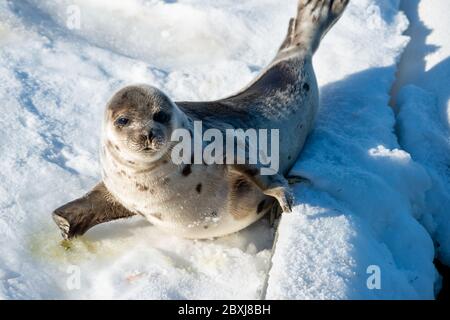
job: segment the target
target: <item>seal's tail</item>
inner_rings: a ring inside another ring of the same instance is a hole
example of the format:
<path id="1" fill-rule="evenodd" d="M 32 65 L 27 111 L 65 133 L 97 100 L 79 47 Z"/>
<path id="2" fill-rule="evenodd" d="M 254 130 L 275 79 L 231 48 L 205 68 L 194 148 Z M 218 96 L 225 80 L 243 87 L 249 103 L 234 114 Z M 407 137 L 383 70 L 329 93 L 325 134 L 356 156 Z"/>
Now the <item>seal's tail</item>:
<path id="1" fill-rule="evenodd" d="M 317 49 L 322 38 L 327 32 L 336 22 L 340 18 L 349 2 L 349 0 L 299 0 L 298 7 L 297 17 L 290 20 L 288 33 L 279 51 L 280 53 L 290 51 L 301 50 L 305 50 L 313 54 Z"/>

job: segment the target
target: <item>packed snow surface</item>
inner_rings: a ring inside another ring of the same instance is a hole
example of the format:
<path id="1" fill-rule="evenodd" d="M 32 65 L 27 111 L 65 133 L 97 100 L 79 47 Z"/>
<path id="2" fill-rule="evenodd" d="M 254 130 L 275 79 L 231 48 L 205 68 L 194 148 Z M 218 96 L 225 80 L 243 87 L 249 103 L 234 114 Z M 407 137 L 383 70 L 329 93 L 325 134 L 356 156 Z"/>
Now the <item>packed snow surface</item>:
<path id="1" fill-rule="evenodd" d="M 435 253 L 433 239 L 443 260 L 450 264 L 449 221 L 449 121 L 448 104 L 450 39 L 445 14 L 450 9 L 445 0 L 434 1 L 441 7 L 430 9 L 424 4 L 432 0 L 415 1 L 431 33 L 427 41 L 441 49 L 423 54 L 428 66 L 409 87 L 399 90 L 399 124 L 389 104 L 391 87 L 395 82 L 396 65 L 408 43 L 408 37 L 402 35 L 409 25 L 398 0 L 368 0 L 352 1 L 343 17 L 325 38 L 313 62 L 321 89 L 321 106 L 315 128 L 293 171 L 311 181 L 294 186 L 296 201 L 295 212 L 282 216 L 273 252 L 274 230 L 265 219 L 238 233 L 217 240 L 191 241 L 165 234 L 139 217 L 98 226 L 66 247 L 60 245 L 60 236 L 50 217 L 53 209 L 84 194 L 99 180 L 98 152 L 101 121 L 105 103 L 118 88 L 133 83 L 147 83 L 161 88 L 175 100 L 203 100 L 223 97 L 243 87 L 271 60 L 285 35 L 289 18 L 295 14 L 296 0 L 248 0 L 244 1 L 172 0 L 89 1 L 83 0 L 0 0 L 0 137 L 0 247 L 0 299 L 45 298 L 222 299 L 314 299 L 433 298 L 439 282 L 433 263 Z M 81 13 L 80 29 L 68 28 L 75 8 Z M 380 275 L 379 288 L 371 286 L 374 271 Z"/>

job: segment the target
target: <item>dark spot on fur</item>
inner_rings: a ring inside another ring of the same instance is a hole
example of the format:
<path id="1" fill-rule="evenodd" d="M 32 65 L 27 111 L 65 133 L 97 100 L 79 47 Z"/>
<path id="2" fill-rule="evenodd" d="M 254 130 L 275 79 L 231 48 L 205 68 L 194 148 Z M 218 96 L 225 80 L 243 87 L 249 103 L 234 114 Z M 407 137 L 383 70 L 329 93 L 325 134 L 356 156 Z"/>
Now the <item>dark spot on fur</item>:
<path id="1" fill-rule="evenodd" d="M 217 211 L 212 211 L 211 214 L 212 217 L 217 217 L 218 215 Z"/>
<path id="2" fill-rule="evenodd" d="M 308 83 L 304 83 L 303 86 L 303 90 L 308 91 L 310 90 L 310 87 Z"/>
<path id="3" fill-rule="evenodd" d="M 246 180 L 242 179 L 236 179 L 233 186 L 234 191 L 239 194 L 240 193 L 244 193 L 249 191 L 250 190 L 250 186 L 248 182 Z"/>
<path id="4" fill-rule="evenodd" d="M 130 164 L 135 164 L 135 162 L 130 160 L 126 161 Z"/>
<path id="5" fill-rule="evenodd" d="M 182 171 L 182 175 L 185 176 L 186 176 L 190 175 L 192 171 L 191 169 L 191 165 L 189 164 L 187 165 L 185 165 Z"/>
<path id="6" fill-rule="evenodd" d="M 152 213 L 151 216 L 159 220 L 162 220 L 162 216 L 161 213 Z"/>
<path id="7" fill-rule="evenodd" d="M 197 183 L 196 190 L 200 195 L 202 189 L 202 185 L 200 182 L 198 185 Z"/>
<path id="8" fill-rule="evenodd" d="M 168 162 L 167 158 L 166 160 L 165 158 L 163 161 L 163 164 L 167 164 Z"/>
<path id="9" fill-rule="evenodd" d="M 137 187 L 139 191 L 147 191 L 149 189 L 148 186 L 142 185 L 144 184 L 136 183 L 136 187 Z"/>
<path id="10" fill-rule="evenodd" d="M 208 229 L 208 226 L 206 225 L 203 226 L 204 229 Z"/>
<path id="11" fill-rule="evenodd" d="M 114 148 L 118 151 L 120 151 L 120 148 L 116 145 L 114 145 Z"/>
<path id="12" fill-rule="evenodd" d="M 169 123 L 171 119 L 171 115 L 168 113 L 161 110 L 160 110 L 153 114 L 153 121 L 160 123 L 165 124 Z"/>
<path id="13" fill-rule="evenodd" d="M 266 201 L 265 199 L 263 200 L 258 204 L 257 209 L 257 214 L 260 214 L 264 209 L 265 207 Z"/>

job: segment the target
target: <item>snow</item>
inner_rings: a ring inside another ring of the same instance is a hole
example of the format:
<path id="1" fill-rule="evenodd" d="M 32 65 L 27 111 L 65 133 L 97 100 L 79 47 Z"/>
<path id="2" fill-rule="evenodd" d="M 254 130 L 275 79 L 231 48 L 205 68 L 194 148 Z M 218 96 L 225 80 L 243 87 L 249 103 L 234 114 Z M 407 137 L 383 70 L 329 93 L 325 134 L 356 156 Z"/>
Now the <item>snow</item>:
<path id="1" fill-rule="evenodd" d="M 401 90 L 398 99 L 398 121 L 388 104 L 398 62 L 409 41 L 403 34 L 408 25 L 407 18 L 399 11 L 400 1 L 378 0 L 352 1 L 342 19 L 325 38 L 314 62 L 321 89 L 321 107 L 315 128 L 293 172 L 308 178 L 311 183 L 295 185 L 296 203 L 293 213 L 282 216 L 273 252 L 274 230 L 265 219 L 238 233 L 217 240 L 191 241 L 165 234 L 139 218 L 100 225 L 64 248 L 49 214 L 54 208 L 85 193 L 99 180 L 98 156 L 99 132 L 104 105 L 114 91 L 127 84 L 145 82 L 159 87 L 176 100 L 215 99 L 236 91 L 249 82 L 273 57 L 286 32 L 288 19 L 295 13 L 296 1 L 252 0 L 243 1 L 167 0 L 94 1 L 78 0 L 12 1 L 0 0 L 0 91 L 2 116 L 0 120 L 0 247 L 0 299 L 77 298 L 124 299 L 316 299 L 433 298 L 439 282 L 433 263 L 434 253 L 433 240 L 440 244 L 438 254 L 450 265 L 449 221 L 448 120 L 449 49 L 448 24 L 445 15 L 449 8 L 445 0 L 434 0 L 438 5 L 432 8 L 425 4 L 431 0 L 411 1 L 407 9 L 420 9 L 420 20 L 411 20 L 412 26 L 425 22 L 430 31 L 427 45 L 414 42 L 426 38 L 410 34 L 413 44 L 422 49 L 425 68 L 415 77 L 407 72 L 409 44 L 399 66 L 398 89 L 408 82 L 414 84 Z M 81 30 L 69 30 L 66 25 L 69 5 L 78 5 L 81 15 Z M 367 267 L 378 266 L 381 272 L 381 290 L 367 288 Z M 80 272 L 80 289 L 69 287 L 75 270 Z M 439 48 L 430 53 L 428 47 Z"/>
<path id="2" fill-rule="evenodd" d="M 422 220 L 436 243 L 438 258 L 450 266 L 450 130 L 450 41 L 449 22 L 447 13 L 450 9 L 450 2 L 443 0 L 432 1 L 426 0 L 420 2 L 410 1 L 405 9 L 416 14 L 418 19 L 412 23 L 411 30 L 414 40 L 409 49 L 401 67 L 405 68 L 413 60 L 420 61 L 407 77 L 400 79 L 399 90 L 397 104 L 399 110 L 398 119 L 398 130 L 399 140 L 403 148 L 411 154 L 414 160 L 421 164 L 426 170 L 432 181 L 432 187 L 426 192 L 426 201 L 421 209 L 425 214 Z"/>
<path id="3" fill-rule="evenodd" d="M 0 176 L 0 243 L 2 250 L 0 261 L 0 297 L 13 299 L 24 298 L 192 298 L 259 298 L 266 276 L 274 232 L 265 220 L 240 233 L 215 241 L 189 241 L 168 236 L 139 218 L 96 227 L 81 240 L 76 240 L 67 252 L 59 243 L 61 238 L 50 216 L 51 210 L 89 191 L 99 178 L 98 151 L 100 125 L 105 104 L 115 90 L 129 83 L 144 82 L 160 87 L 176 99 L 205 99 L 222 96 L 241 88 L 257 74 L 258 69 L 270 61 L 284 35 L 287 19 L 295 10 L 295 3 L 285 4 L 271 14 L 260 0 L 234 7 L 233 1 L 212 4 L 208 1 L 188 1 L 173 3 L 157 1 L 116 1 L 112 7 L 110 1 L 0 1 L 1 50 L 0 55 L 0 95 L 3 101 L 0 133 L 3 138 L 0 146 L 2 157 Z M 82 27 L 80 31 L 66 29 L 64 17 L 68 4 L 80 6 Z M 69 290 L 66 282 L 70 280 L 71 265 L 80 267 L 81 285 L 80 290 Z M 191 20 L 176 25 L 183 12 L 197 13 Z M 172 47 L 161 35 L 173 26 Z M 237 22 L 232 26 L 217 23 L 217 16 Z M 236 39 L 235 46 L 228 46 L 227 34 Z M 206 44 L 219 40 L 220 49 Z M 159 16 L 158 22 L 146 19 L 149 15 Z M 271 9 L 279 6 L 272 1 L 265 1 Z M 178 12 L 176 16 L 166 14 L 173 9 Z M 255 66 L 244 59 L 261 64 Z"/>
<path id="4" fill-rule="evenodd" d="M 407 41 L 401 33 L 408 27 L 404 16 L 398 12 L 398 1 L 363 1 L 361 5 L 352 2 L 344 16 L 324 41 L 314 62 L 321 89 L 321 108 L 315 129 L 292 172 L 311 179 L 312 187 L 298 187 L 296 194 L 298 205 L 293 215 L 286 215 L 282 217 L 266 297 L 276 299 L 370 299 L 433 298 L 436 273 L 432 263 L 434 251 L 430 237 L 416 219 L 423 213 L 416 208 L 423 206 L 425 192 L 430 186 L 430 181 L 424 169 L 413 161 L 407 152 L 401 150 L 394 132 L 395 116 L 389 105 L 389 91 L 394 79 L 395 65 Z M 366 284 L 369 275 L 366 271 L 373 264 L 381 269 L 381 290 L 370 290 Z M 336 63 L 340 64 L 333 77 L 340 79 L 330 83 L 323 80 L 327 75 L 327 70 L 333 70 Z M 347 32 L 354 29 L 364 31 L 364 45 L 359 46 L 361 34 Z M 352 62 L 364 56 L 365 67 L 356 65 Z M 383 43 L 383 50 L 375 50 L 369 43 Z M 359 48 L 351 51 L 338 50 L 345 40 L 346 47 Z M 333 60 L 327 56 L 330 52 L 337 56 Z M 369 27 L 367 21 L 378 21 Z"/>

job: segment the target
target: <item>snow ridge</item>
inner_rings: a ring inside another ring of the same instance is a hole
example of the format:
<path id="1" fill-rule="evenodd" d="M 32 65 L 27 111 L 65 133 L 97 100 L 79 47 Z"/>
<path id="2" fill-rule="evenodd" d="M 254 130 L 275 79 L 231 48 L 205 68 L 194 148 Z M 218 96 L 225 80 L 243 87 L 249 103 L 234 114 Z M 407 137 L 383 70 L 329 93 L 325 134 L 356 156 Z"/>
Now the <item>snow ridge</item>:
<path id="1" fill-rule="evenodd" d="M 425 0 L 404 2 L 404 8 L 408 15 L 416 17 L 411 24 L 410 31 L 413 41 L 401 66 L 397 102 L 398 114 L 397 119 L 398 123 L 397 128 L 400 145 L 412 155 L 413 159 L 423 166 L 431 178 L 432 186 L 426 193 L 426 200 L 420 211 L 424 212 L 421 221 L 433 237 L 437 250 L 437 256 L 445 265 L 450 265 L 450 167 L 450 41 L 448 35 L 448 20 L 445 14 L 450 8 L 450 2 L 443 0 L 431 1 Z M 407 65 L 417 66 L 408 70 Z"/>

